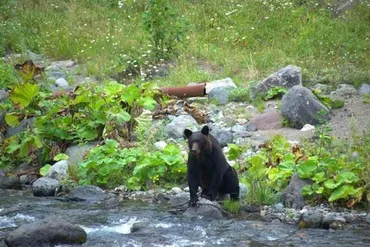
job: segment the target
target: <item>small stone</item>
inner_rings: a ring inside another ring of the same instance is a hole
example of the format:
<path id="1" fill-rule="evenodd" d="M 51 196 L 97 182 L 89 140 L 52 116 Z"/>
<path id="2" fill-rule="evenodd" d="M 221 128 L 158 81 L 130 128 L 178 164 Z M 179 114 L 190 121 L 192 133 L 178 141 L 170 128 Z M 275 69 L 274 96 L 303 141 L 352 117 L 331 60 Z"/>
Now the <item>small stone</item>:
<path id="1" fill-rule="evenodd" d="M 250 132 L 254 132 L 257 131 L 257 127 L 254 123 L 250 122 L 245 126 L 246 131 Z"/>
<path id="2" fill-rule="evenodd" d="M 300 131 L 304 132 L 307 131 L 314 130 L 315 128 L 315 126 L 309 124 L 305 124 Z"/>
<path id="3" fill-rule="evenodd" d="M 168 144 L 164 141 L 157 141 L 159 142 L 155 142 L 154 145 L 158 150 L 163 150 L 167 145 Z"/>
<path id="4" fill-rule="evenodd" d="M 184 188 L 184 192 L 189 192 L 190 191 L 189 187 L 185 187 L 187 188 Z"/>
<path id="5" fill-rule="evenodd" d="M 173 187 L 171 190 L 171 192 L 178 194 L 182 192 L 182 189 L 178 187 Z"/>
<path id="6" fill-rule="evenodd" d="M 359 90 L 359 93 L 362 94 L 370 94 L 370 85 L 365 83 L 363 84 L 362 84 Z"/>
<path id="7" fill-rule="evenodd" d="M 67 81 L 63 78 L 59 78 L 55 81 L 55 85 L 58 87 L 65 88 L 69 87 L 69 85 Z"/>
<path id="8" fill-rule="evenodd" d="M 225 104 L 229 103 L 229 94 L 233 87 L 227 86 L 221 86 L 223 87 L 218 87 L 211 90 L 208 95 L 208 99 L 212 101 L 214 100 L 216 101 L 215 103 L 219 105 L 227 105 Z"/>

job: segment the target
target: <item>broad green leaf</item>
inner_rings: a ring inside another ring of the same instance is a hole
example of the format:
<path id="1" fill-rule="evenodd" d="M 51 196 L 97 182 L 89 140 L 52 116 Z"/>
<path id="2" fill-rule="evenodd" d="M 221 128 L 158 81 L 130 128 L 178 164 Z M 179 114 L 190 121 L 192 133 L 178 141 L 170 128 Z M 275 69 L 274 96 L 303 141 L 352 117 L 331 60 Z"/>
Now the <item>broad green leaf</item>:
<path id="1" fill-rule="evenodd" d="M 356 182 L 360 179 L 352 172 L 344 172 L 340 174 L 339 174 L 338 178 L 336 180 L 341 183 L 351 183 Z"/>
<path id="2" fill-rule="evenodd" d="M 295 167 L 296 166 L 294 161 L 285 161 L 281 163 L 277 166 L 280 170 L 285 171 L 294 171 Z"/>
<path id="3" fill-rule="evenodd" d="M 330 179 L 328 180 L 324 183 L 324 186 L 329 189 L 334 189 L 336 188 L 340 185 L 342 184 L 339 182 L 335 182 L 334 179 Z"/>
<path id="4" fill-rule="evenodd" d="M 328 178 L 325 177 L 325 172 L 319 172 L 321 173 L 316 173 L 313 178 L 314 181 L 319 183 L 324 181 Z"/>
<path id="5" fill-rule="evenodd" d="M 16 86 L 11 92 L 9 96 L 9 97 L 15 104 L 19 104 L 20 108 L 22 109 L 26 107 L 31 103 L 33 99 L 37 94 L 39 89 L 37 84 L 25 83 L 26 84 L 21 84 Z"/>
<path id="6" fill-rule="evenodd" d="M 320 186 L 321 187 L 318 187 L 315 191 L 316 194 L 322 194 L 324 190 L 324 187 Z"/>
<path id="7" fill-rule="evenodd" d="M 56 155 L 53 160 L 56 161 L 64 160 L 68 160 L 69 156 L 67 154 L 63 153 L 60 153 Z"/>
<path id="8" fill-rule="evenodd" d="M 313 172 L 316 170 L 318 162 L 317 160 L 313 158 L 309 158 L 309 159 L 303 162 L 297 166 L 297 171 L 299 175 L 300 178 L 310 178 L 313 176 Z"/>
<path id="9" fill-rule="evenodd" d="M 340 199 L 344 199 L 348 197 L 348 196 L 356 191 L 353 186 L 349 185 L 344 185 L 337 188 L 337 189 L 333 191 L 328 200 L 331 202 Z"/>
<path id="10" fill-rule="evenodd" d="M 19 121 L 19 116 L 15 113 L 7 113 L 5 116 L 5 120 L 7 124 L 11 127 L 16 127 L 18 126 L 20 122 Z"/>
<path id="11" fill-rule="evenodd" d="M 314 189 L 313 191 L 311 185 L 305 185 L 302 189 L 302 194 L 305 195 L 310 195 L 314 194 Z"/>
<path id="12" fill-rule="evenodd" d="M 157 102 L 151 97 L 146 97 L 141 100 L 141 104 L 144 108 L 149 110 L 153 110 L 157 104 Z"/>
<path id="13" fill-rule="evenodd" d="M 33 138 L 34 142 L 34 143 L 37 148 L 41 148 L 43 145 L 41 140 L 41 136 L 38 134 L 36 134 L 36 136 L 35 134 Z"/>
<path id="14" fill-rule="evenodd" d="M 45 176 L 49 171 L 52 166 L 50 164 L 46 164 L 46 165 L 40 168 L 40 174 L 41 176 Z"/>
<path id="15" fill-rule="evenodd" d="M 228 160 L 234 160 L 240 156 L 243 151 L 243 149 L 239 146 L 235 144 L 230 144 L 232 143 L 228 144 L 229 149 L 230 147 L 228 154 Z"/>
<path id="16" fill-rule="evenodd" d="M 104 88 L 104 92 L 106 93 L 108 97 L 113 96 L 115 96 L 121 93 L 125 87 L 121 84 L 115 81 L 110 81 Z"/>
<path id="17" fill-rule="evenodd" d="M 120 123 L 129 121 L 131 118 L 130 114 L 128 113 L 124 110 L 120 108 L 112 108 L 114 109 L 110 109 L 107 113 L 107 116 L 108 120 L 115 121 L 116 123 Z"/>
<path id="18" fill-rule="evenodd" d="M 134 85 L 131 85 L 127 87 L 123 91 L 121 95 L 121 100 L 126 102 L 130 105 L 132 105 L 134 101 L 135 101 L 141 98 L 141 89 L 139 88 Z"/>

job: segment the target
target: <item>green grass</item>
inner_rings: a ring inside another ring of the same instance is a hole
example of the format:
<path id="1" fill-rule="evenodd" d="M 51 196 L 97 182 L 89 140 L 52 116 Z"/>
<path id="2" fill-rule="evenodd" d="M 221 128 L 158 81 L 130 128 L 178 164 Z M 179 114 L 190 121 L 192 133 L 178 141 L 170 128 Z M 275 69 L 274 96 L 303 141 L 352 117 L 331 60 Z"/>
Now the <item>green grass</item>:
<path id="1" fill-rule="evenodd" d="M 159 85 L 183 85 L 189 82 L 199 82 L 229 76 L 241 85 L 246 85 L 249 80 L 259 80 L 273 72 L 289 64 L 301 66 L 305 83 L 314 83 L 318 82 L 332 84 L 347 82 L 357 85 L 370 79 L 370 11 L 369 2 L 365 1 L 339 17 L 335 18 L 325 4 L 333 1 L 298 1 L 276 0 L 266 1 L 258 0 L 254 1 L 240 0 L 229 1 L 219 0 L 171 0 L 171 5 L 186 17 L 189 22 L 189 30 L 185 35 L 185 43 L 178 51 L 179 56 L 173 59 L 176 65 L 165 78 L 160 78 Z M 142 28 L 142 14 L 145 9 L 146 0 L 126 0 L 123 8 L 118 8 L 118 0 L 71 0 L 67 1 L 47 0 L 18 1 L 4 0 L 0 7 L 0 54 L 10 53 L 21 53 L 27 50 L 43 54 L 53 59 L 73 59 L 85 65 L 87 73 L 91 75 L 108 76 L 121 72 L 134 60 L 141 65 L 154 60 L 148 33 Z M 210 73 L 202 69 L 199 63 L 213 65 L 216 69 Z M 319 5 L 311 4 L 299 5 L 300 2 L 319 2 Z"/>

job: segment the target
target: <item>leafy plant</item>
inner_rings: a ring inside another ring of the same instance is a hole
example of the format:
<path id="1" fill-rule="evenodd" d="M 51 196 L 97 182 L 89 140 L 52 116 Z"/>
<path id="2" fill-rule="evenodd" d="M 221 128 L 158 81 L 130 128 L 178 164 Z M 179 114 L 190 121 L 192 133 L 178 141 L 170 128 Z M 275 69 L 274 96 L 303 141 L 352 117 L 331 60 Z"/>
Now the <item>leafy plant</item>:
<path id="1" fill-rule="evenodd" d="M 78 169 L 79 182 L 82 184 L 93 184 L 107 188 L 111 188 L 123 184 L 132 189 L 138 189 L 150 187 L 153 184 L 184 181 L 186 169 L 185 163 L 178 147 L 174 144 L 169 144 L 161 151 L 147 152 L 135 147 L 128 149 L 120 149 L 117 141 L 109 139 L 104 145 L 95 148 L 91 150 L 86 160 L 81 163 Z"/>
<path id="2" fill-rule="evenodd" d="M 344 105 L 344 101 L 342 100 L 337 99 L 333 99 L 332 97 L 325 95 L 322 94 L 320 90 L 316 89 L 312 91 L 317 98 L 327 107 L 330 109 L 335 109 L 342 108 Z"/>
<path id="3" fill-rule="evenodd" d="M 228 96 L 230 101 L 234 101 L 239 102 L 237 101 L 244 102 L 249 102 L 250 98 L 250 92 L 249 88 L 245 87 L 237 87 L 239 88 L 232 89 L 229 94 L 229 96 Z"/>
<path id="4" fill-rule="evenodd" d="M 275 87 L 274 87 L 269 90 L 268 91 L 264 96 L 264 100 L 274 99 L 279 97 L 279 98 L 283 96 L 288 90 L 288 89 L 283 87 L 277 86 Z"/>
<path id="5" fill-rule="evenodd" d="M 6 63 L 2 60 L 0 60 L 0 89 L 5 89 L 12 86 L 17 84 L 18 80 L 11 65 L 10 65 Z"/>
<path id="6" fill-rule="evenodd" d="M 166 54 L 167 52 L 172 54 L 176 52 L 176 44 L 183 41 L 183 36 L 187 29 L 187 22 L 185 18 L 179 14 L 179 13 L 171 4 L 169 0 L 149 0 L 147 5 L 146 10 L 143 14 L 143 18 L 144 28 L 149 34 L 154 46 L 156 49 L 156 54 L 157 58 L 169 57 Z"/>

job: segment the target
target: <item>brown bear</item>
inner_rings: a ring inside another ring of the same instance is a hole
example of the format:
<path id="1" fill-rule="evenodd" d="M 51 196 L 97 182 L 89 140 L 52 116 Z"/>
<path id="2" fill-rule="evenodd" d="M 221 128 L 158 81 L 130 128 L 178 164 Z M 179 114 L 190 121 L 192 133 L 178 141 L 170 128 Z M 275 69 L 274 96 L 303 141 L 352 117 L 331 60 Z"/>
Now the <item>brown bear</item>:
<path id="1" fill-rule="evenodd" d="M 217 195 L 230 194 L 230 198 L 233 200 L 239 200 L 239 182 L 237 174 L 234 168 L 229 165 L 216 138 L 210 134 L 208 126 L 204 126 L 200 132 L 193 132 L 189 129 L 185 129 L 184 134 L 188 141 L 189 150 L 187 166 L 187 176 L 190 193 L 190 205 L 195 206 L 198 200 L 197 194 L 199 185 L 202 188 L 201 197 L 205 198 L 212 201 L 216 199 Z"/>

